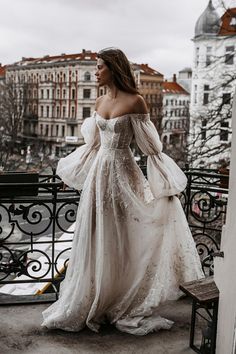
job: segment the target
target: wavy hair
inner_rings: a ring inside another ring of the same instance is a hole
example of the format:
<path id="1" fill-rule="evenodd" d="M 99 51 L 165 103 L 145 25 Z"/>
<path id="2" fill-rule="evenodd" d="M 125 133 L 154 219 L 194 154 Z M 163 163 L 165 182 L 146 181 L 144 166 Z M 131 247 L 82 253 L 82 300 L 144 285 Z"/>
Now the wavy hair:
<path id="1" fill-rule="evenodd" d="M 112 74 L 114 84 L 119 90 L 127 92 L 133 94 L 137 94 L 139 93 L 137 88 L 131 67 L 129 62 L 126 56 L 119 48 L 110 47 L 102 50 L 98 52 L 97 57 L 102 59 L 110 70 Z"/>

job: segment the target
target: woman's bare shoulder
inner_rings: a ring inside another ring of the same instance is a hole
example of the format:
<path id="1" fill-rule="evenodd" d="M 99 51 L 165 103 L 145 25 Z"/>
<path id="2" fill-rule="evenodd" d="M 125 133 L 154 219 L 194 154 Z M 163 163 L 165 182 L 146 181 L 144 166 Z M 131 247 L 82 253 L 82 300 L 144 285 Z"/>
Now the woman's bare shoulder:
<path id="1" fill-rule="evenodd" d="M 141 95 L 137 94 L 136 96 L 135 94 L 134 100 L 134 104 L 133 109 L 134 107 L 134 113 L 137 113 L 144 114 L 148 113 L 148 110 L 147 105 L 144 99 Z"/>
<path id="2" fill-rule="evenodd" d="M 104 95 L 97 97 L 95 104 L 95 110 L 97 111 L 100 105 L 104 99 L 105 95 Z"/>

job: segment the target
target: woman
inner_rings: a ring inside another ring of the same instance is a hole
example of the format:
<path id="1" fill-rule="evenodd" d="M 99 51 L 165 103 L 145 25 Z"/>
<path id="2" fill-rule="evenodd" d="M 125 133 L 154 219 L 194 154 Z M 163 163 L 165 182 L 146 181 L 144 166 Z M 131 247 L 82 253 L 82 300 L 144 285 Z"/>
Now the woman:
<path id="1" fill-rule="evenodd" d="M 181 192 L 186 187 L 186 177 L 173 160 L 161 152 L 162 146 L 157 132 L 150 119 L 145 102 L 138 93 L 128 60 L 122 51 L 112 48 L 99 51 L 96 76 L 99 86 L 107 85 L 108 93 L 97 99 L 93 117 L 86 119 L 81 129 L 87 143 L 59 162 L 57 172 L 66 184 L 77 189 L 83 189 L 78 210 L 71 255 L 65 279 L 61 287 L 59 300 L 43 312 L 44 320 L 43 325 L 49 328 L 59 328 L 70 331 L 80 331 L 85 325 L 97 332 L 101 324 L 107 321 L 116 325 L 119 330 L 138 335 L 144 335 L 151 331 L 171 327 L 173 322 L 158 315 L 158 305 L 166 301 L 177 299 L 181 294 L 178 288 L 179 283 L 203 277 L 200 261 L 183 211 L 179 200 L 175 195 Z M 148 157 L 147 171 L 149 180 L 146 180 L 136 163 L 129 147 L 133 134 L 139 147 Z"/>

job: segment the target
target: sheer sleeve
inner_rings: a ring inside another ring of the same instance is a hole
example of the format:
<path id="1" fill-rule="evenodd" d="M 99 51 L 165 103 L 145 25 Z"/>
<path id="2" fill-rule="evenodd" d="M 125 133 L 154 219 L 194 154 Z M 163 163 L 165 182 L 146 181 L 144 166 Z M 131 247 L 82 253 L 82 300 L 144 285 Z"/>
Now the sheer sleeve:
<path id="1" fill-rule="evenodd" d="M 149 114 L 137 114 L 132 117 L 132 124 L 136 142 L 143 153 L 148 156 L 147 163 L 147 177 L 152 192 L 155 198 L 158 199 L 162 197 L 175 195 L 186 189 L 187 179 L 183 172 L 174 161 L 174 160 L 162 152 L 162 145 L 157 131 L 153 123 L 151 122 Z"/>
<path id="2" fill-rule="evenodd" d="M 98 149 L 100 145 L 100 140 L 99 133 L 94 116 L 85 119 L 85 120 L 81 127 L 81 133 L 85 140 L 85 144 L 79 147 L 73 152 L 64 158 L 62 158 L 59 160 L 56 173 L 67 185 L 74 188 L 78 190 L 82 189 L 84 182 L 92 164 L 96 157 Z"/>

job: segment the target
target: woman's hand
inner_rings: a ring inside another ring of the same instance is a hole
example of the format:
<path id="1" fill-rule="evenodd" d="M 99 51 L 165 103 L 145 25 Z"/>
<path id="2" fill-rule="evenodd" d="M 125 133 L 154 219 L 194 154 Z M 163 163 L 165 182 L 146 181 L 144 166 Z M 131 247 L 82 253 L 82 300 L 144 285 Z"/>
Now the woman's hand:
<path id="1" fill-rule="evenodd" d="M 67 190 L 65 189 L 68 188 L 68 184 L 67 186 L 64 182 L 63 185 L 59 188 L 63 191 Z"/>

